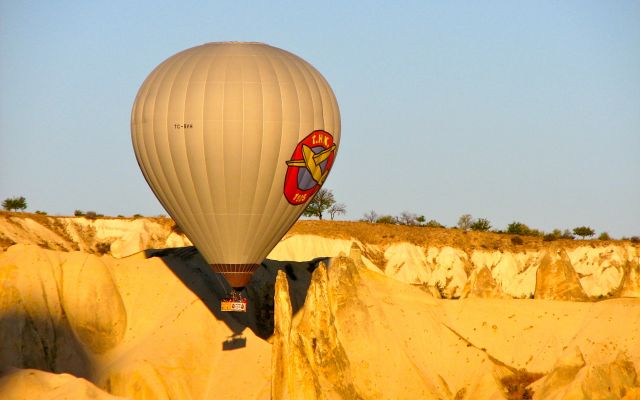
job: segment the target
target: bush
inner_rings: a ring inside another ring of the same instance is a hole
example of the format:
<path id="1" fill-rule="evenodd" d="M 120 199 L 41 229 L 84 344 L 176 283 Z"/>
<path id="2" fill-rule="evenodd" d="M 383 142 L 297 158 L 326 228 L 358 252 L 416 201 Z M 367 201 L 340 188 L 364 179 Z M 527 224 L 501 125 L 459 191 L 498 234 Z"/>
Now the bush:
<path id="1" fill-rule="evenodd" d="M 96 244 L 96 253 L 100 254 L 101 255 L 106 254 L 110 252 L 110 243 L 105 242 L 101 242 Z"/>
<path id="2" fill-rule="evenodd" d="M 513 222 L 507 226 L 507 233 L 512 234 L 522 235 L 526 235 L 529 234 L 530 230 L 528 226 L 526 224 L 519 222 L 513 221 L 515 222 Z"/>
<path id="3" fill-rule="evenodd" d="M 522 245 L 524 242 L 522 238 L 518 236 L 513 236 L 515 237 L 511 237 L 511 243 L 514 245 Z"/>
<path id="4" fill-rule="evenodd" d="M 379 217 L 376 221 L 376 223 L 389 224 L 397 224 L 398 222 L 396 218 L 390 215 L 386 215 Z"/>
<path id="5" fill-rule="evenodd" d="M 85 213 L 83 211 L 79 210 L 75 210 L 74 212 L 74 216 L 80 217 L 85 215 Z"/>
<path id="6" fill-rule="evenodd" d="M 611 238 L 607 232 L 603 232 L 598 236 L 598 240 L 611 240 Z"/>
<path id="7" fill-rule="evenodd" d="M 425 223 L 424 226 L 434 228 L 444 228 L 444 225 L 441 224 L 437 221 L 432 219 Z"/>
<path id="8" fill-rule="evenodd" d="M 484 218 L 480 218 L 476 220 L 471 224 L 470 228 L 475 231 L 488 231 L 491 227 L 490 221 Z"/>
<path id="9" fill-rule="evenodd" d="M 141 218 L 144 216 L 140 214 L 138 214 L 137 213 L 133 215 L 133 218 Z"/>
<path id="10" fill-rule="evenodd" d="M 578 236 L 582 237 L 583 239 L 586 237 L 590 237 L 594 235 L 595 231 L 589 227 L 583 226 L 579 227 L 577 227 L 573 229 L 573 233 Z"/>
<path id="11" fill-rule="evenodd" d="M 35 214 L 42 215 L 47 215 L 47 212 L 39 210 L 37 210 L 36 209 Z"/>
<path id="12" fill-rule="evenodd" d="M 552 233 L 548 233 L 543 236 L 543 241 L 554 241 L 558 239 L 558 236 L 557 236 Z"/>
<path id="13" fill-rule="evenodd" d="M 634 243 L 640 243 L 640 237 L 636 236 L 632 236 L 630 239 L 631 242 Z"/>
<path id="14" fill-rule="evenodd" d="M 94 211 L 87 211 L 85 215 L 84 216 L 88 219 L 92 220 L 97 218 L 98 216 L 98 214 Z"/>

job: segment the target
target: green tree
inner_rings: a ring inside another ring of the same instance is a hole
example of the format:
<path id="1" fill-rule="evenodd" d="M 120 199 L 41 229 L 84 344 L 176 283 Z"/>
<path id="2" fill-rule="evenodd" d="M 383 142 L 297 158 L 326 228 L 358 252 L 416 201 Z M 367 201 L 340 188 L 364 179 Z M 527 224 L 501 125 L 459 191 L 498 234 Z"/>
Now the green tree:
<path id="1" fill-rule="evenodd" d="M 336 202 L 333 194 L 331 190 L 327 189 L 321 188 L 315 195 L 311 200 L 305 209 L 303 213 L 304 216 L 311 217 L 317 216 L 321 221 L 323 217 L 323 213 L 329 210 Z"/>
<path id="2" fill-rule="evenodd" d="M 427 223 L 423 226 L 434 228 L 444 228 L 444 226 L 437 221 L 433 219 L 426 222 Z"/>
<path id="3" fill-rule="evenodd" d="M 465 214 L 461 216 L 460 217 L 457 224 L 457 225 L 459 229 L 466 231 L 470 229 L 473 219 L 471 215 L 469 214 Z"/>
<path id="4" fill-rule="evenodd" d="M 528 235 L 530 231 L 529 227 L 525 224 L 520 222 L 515 221 L 513 222 L 507 226 L 507 233 L 511 234 Z"/>
<path id="5" fill-rule="evenodd" d="M 476 220 L 471 224 L 470 228 L 475 231 L 487 231 L 491 228 L 491 224 L 489 220 L 485 218 L 480 218 Z"/>
<path id="6" fill-rule="evenodd" d="M 383 215 L 376 220 L 376 223 L 391 224 L 395 225 L 396 223 L 397 225 L 398 221 L 396 217 L 389 215 Z"/>
<path id="7" fill-rule="evenodd" d="M 27 203 L 25 197 L 21 196 L 20 197 L 8 198 L 3 201 L 2 204 L 3 209 L 8 211 L 19 210 L 25 210 L 27 207 Z"/>
<path id="8" fill-rule="evenodd" d="M 598 237 L 598 240 L 611 240 L 611 239 L 610 235 L 606 232 L 602 232 Z"/>
<path id="9" fill-rule="evenodd" d="M 589 227 L 583 226 L 579 227 L 577 227 L 573 229 L 573 233 L 578 236 L 582 237 L 583 239 L 586 237 L 590 237 L 594 235 L 595 231 Z"/>
<path id="10" fill-rule="evenodd" d="M 419 226 L 424 226 L 425 222 L 426 224 L 426 219 L 424 215 L 423 215 L 416 217 L 416 222 L 417 222 Z"/>

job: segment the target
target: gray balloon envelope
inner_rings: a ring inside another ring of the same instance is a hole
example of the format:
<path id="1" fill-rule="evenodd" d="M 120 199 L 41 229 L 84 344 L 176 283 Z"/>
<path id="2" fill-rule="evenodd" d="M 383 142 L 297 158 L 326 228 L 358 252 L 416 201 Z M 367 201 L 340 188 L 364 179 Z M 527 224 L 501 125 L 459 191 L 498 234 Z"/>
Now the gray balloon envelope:
<path id="1" fill-rule="evenodd" d="M 334 162 L 340 139 L 340 114 L 334 94 L 323 76 L 311 64 L 288 52 L 262 43 L 223 42 L 206 44 L 185 50 L 164 61 L 149 75 L 139 90 L 132 110 L 131 133 L 136 158 L 146 180 L 163 206 L 195 245 L 216 272 L 223 274 L 233 288 L 245 287 L 257 267 L 299 217 L 310 200 L 324 182 Z"/>

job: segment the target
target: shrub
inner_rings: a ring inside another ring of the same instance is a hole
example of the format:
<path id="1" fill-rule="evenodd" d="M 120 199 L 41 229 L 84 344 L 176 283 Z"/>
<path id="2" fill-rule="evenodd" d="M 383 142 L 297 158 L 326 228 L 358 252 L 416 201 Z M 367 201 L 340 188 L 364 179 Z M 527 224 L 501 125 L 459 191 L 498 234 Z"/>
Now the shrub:
<path id="1" fill-rule="evenodd" d="M 428 227 L 437 228 L 444 228 L 444 225 L 441 224 L 437 221 L 432 219 L 425 223 L 424 226 Z"/>
<path id="2" fill-rule="evenodd" d="M 91 219 L 92 220 L 97 218 L 98 216 L 98 214 L 94 211 L 87 211 L 85 215 L 84 215 L 87 219 Z"/>
<path id="3" fill-rule="evenodd" d="M 513 236 L 515 237 L 511 237 L 511 243 L 515 245 L 522 245 L 524 243 L 523 239 L 519 236 Z"/>
<path id="4" fill-rule="evenodd" d="M 488 219 L 484 218 L 480 218 L 476 220 L 471 224 L 470 228 L 475 231 L 488 231 L 491 227 L 490 221 Z"/>
<path id="5" fill-rule="evenodd" d="M 573 229 L 573 233 L 578 236 L 582 237 L 583 239 L 586 237 L 590 237 L 594 235 L 595 231 L 589 227 L 583 226 L 579 227 L 577 227 Z"/>
<path id="6" fill-rule="evenodd" d="M 566 239 L 573 240 L 574 238 L 573 234 L 567 229 L 565 229 L 562 233 L 561 237 L 564 239 Z"/>
<path id="7" fill-rule="evenodd" d="M 521 235 L 526 235 L 528 234 L 530 230 L 528 226 L 526 224 L 519 222 L 513 221 L 515 222 L 513 222 L 507 226 L 507 233 Z"/>
<path id="8" fill-rule="evenodd" d="M 100 242 L 96 244 L 96 253 L 100 254 L 100 255 L 109 253 L 110 251 L 110 243 L 104 242 Z"/>
<path id="9" fill-rule="evenodd" d="M 43 215 L 47 215 L 47 212 L 39 210 L 37 210 L 36 209 L 35 214 Z"/>
<path id="10" fill-rule="evenodd" d="M 638 236 L 632 236 L 630 239 L 631 242 L 634 243 L 640 243 L 640 237 Z"/>
<path id="11" fill-rule="evenodd" d="M 389 224 L 397 224 L 398 222 L 396 218 L 390 215 L 386 215 L 379 217 L 376 221 L 376 223 Z"/>
<path id="12" fill-rule="evenodd" d="M 557 236 L 552 233 L 548 233 L 543 236 L 543 241 L 554 241 L 558 239 L 558 236 Z"/>
<path id="13" fill-rule="evenodd" d="M 79 210 L 75 210 L 74 212 L 74 216 L 81 217 L 79 216 L 83 216 L 86 214 L 83 211 Z"/>
<path id="14" fill-rule="evenodd" d="M 607 232 L 603 232 L 598 236 L 598 240 L 611 240 L 611 238 Z"/>
<path id="15" fill-rule="evenodd" d="M 138 215 L 137 213 L 133 215 L 133 218 L 140 218 L 144 216 L 140 214 L 139 213 Z"/>

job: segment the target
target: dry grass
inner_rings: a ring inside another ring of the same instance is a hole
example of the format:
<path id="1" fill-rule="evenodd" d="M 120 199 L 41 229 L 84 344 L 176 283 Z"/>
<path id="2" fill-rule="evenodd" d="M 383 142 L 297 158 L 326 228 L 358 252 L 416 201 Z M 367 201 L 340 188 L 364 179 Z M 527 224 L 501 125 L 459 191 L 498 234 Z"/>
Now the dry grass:
<path id="1" fill-rule="evenodd" d="M 553 246 L 568 248 L 589 245 L 593 247 L 597 246 L 620 243 L 620 240 L 573 240 L 561 239 L 549 242 L 545 242 L 541 236 L 522 236 L 487 232 L 463 231 L 452 228 L 439 228 L 408 226 L 363 222 L 315 220 L 301 220 L 296 223 L 284 237 L 296 234 L 311 234 L 326 237 L 348 239 L 354 238 L 366 244 L 378 245 L 399 242 L 407 242 L 422 246 L 449 246 L 459 248 L 466 251 L 479 249 L 518 252 L 529 250 L 537 250 Z M 16 217 L 21 218 L 30 218 L 50 229 L 66 239 L 72 241 L 62 224 L 56 220 L 61 217 L 31 213 L 0 211 L 0 218 Z M 155 222 L 171 230 L 179 229 L 171 218 L 163 217 L 142 217 L 148 220 Z M 136 220 L 132 217 L 115 217 L 103 216 L 95 219 Z M 639 243 L 626 242 L 640 247 Z M 375 258 L 375 254 L 370 255 Z"/>
<path id="2" fill-rule="evenodd" d="M 536 250 L 554 245 L 566 248 L 576 247 L 581 245 L 599 243 L 594 240 L 585 241 L 579 240 L 557 240 L 553 242 L 544 242 L 542 237 L 530 236 L 521 236 L 488 232 L 463 231 L 451 228 L 437 228 L 395 225 L 362 222 L 302 220 L 296 223 L 287 234 L 287 236 L 297 234 L 312 234 L 326 237 L 346 239 L 355 238 L 364 243 L 377 245 L 398 242 L 407 242 L 422 246 L 449 246 L 467 250 L 483 249 L 488 250 L 508 250 L 514 252 L 529 250 Z M 517 244 L 519 240 L 511 241 L 515 237 L 521 238 L 523 244 Z"/>

